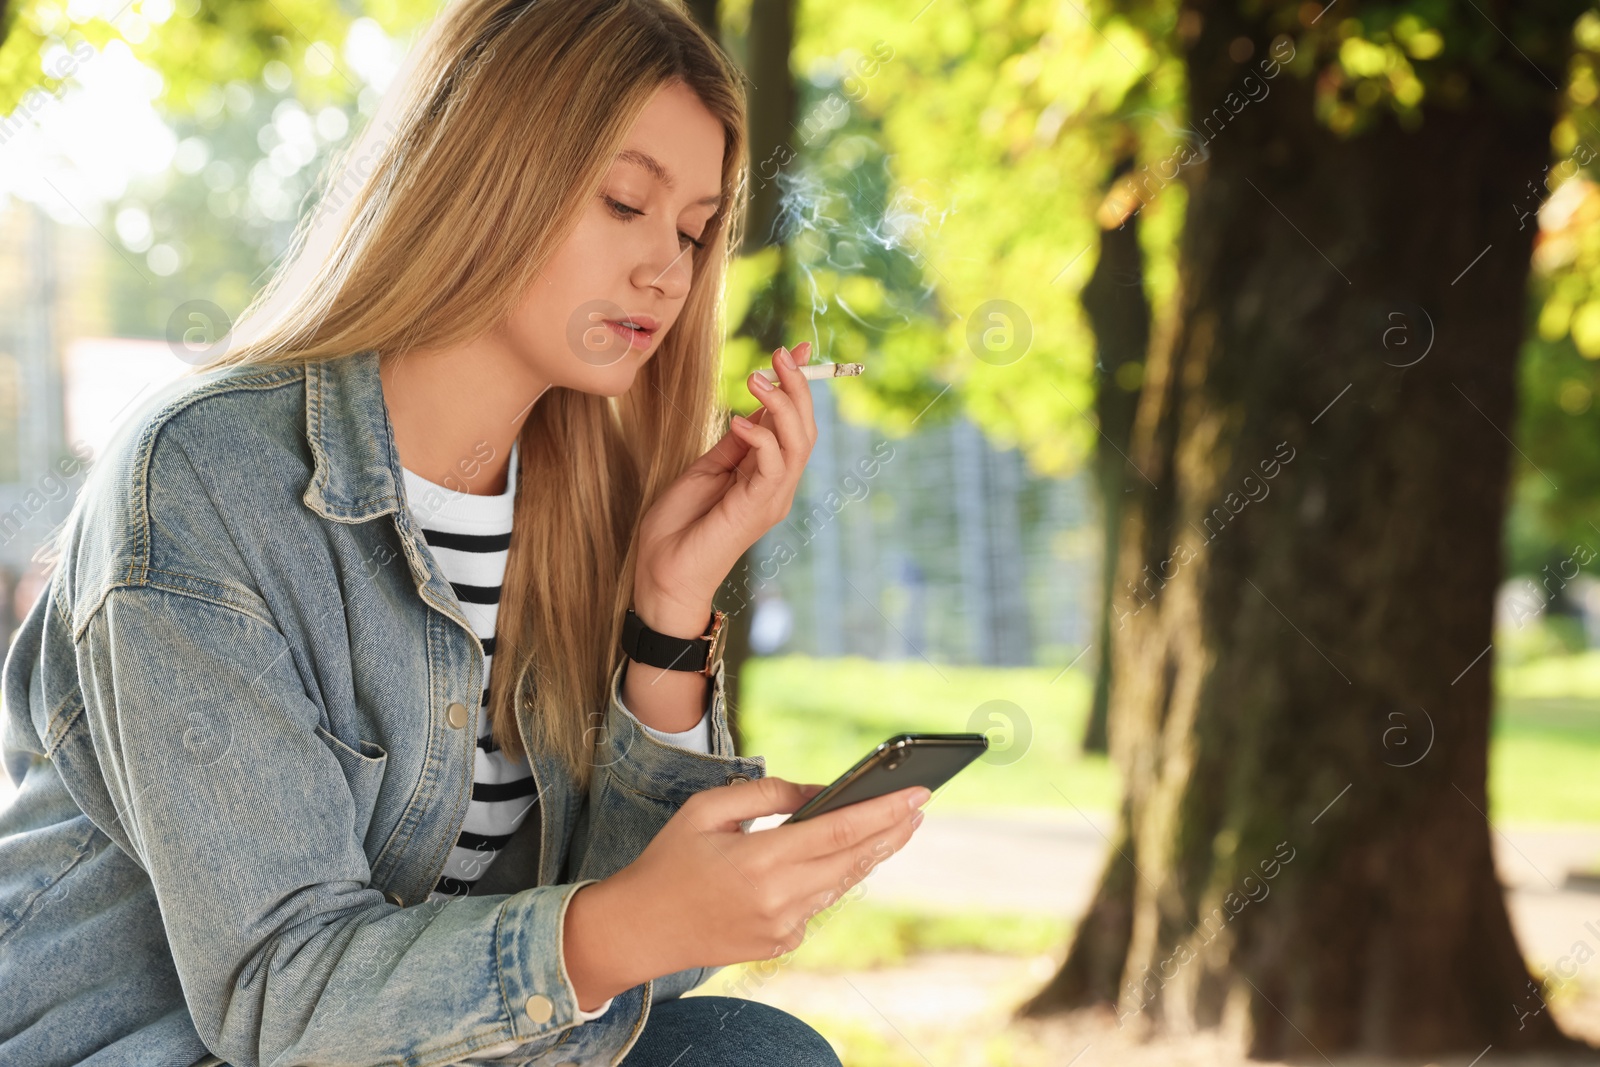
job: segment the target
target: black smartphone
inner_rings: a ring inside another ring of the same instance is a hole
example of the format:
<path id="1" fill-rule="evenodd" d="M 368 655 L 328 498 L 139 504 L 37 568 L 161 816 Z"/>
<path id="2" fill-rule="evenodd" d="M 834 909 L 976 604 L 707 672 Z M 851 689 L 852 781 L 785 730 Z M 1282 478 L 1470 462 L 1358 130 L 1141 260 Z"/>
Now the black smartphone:
<path id="1" fill-rule="evenodd" d="M 794 822 L 820 815 L 838 808 L 916 785 L 936 790 L 984 752 L 989 744 L 985 733 L 950 733 L 946 734 L 902 733 L 881 743 L 825 789 L 814 796 L 785 821 Z"/>

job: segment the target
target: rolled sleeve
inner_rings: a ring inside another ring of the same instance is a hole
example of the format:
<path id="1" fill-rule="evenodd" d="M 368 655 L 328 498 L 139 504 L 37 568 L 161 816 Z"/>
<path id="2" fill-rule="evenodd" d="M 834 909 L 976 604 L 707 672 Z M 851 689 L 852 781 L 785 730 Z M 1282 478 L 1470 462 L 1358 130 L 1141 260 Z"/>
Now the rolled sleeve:
<path id="1" fill-rule="evenodd" d="M 509 1040 L 553 1045 L 582 1020 L 561 952 L 565 908 L 584 879 L 507 894 L 464 897 L 400 908 L 372 886 L 369 862 L 355 829 L 358 813 L 342 764 L 316 733 L 320 718 L 283 636 L 267 622 L 229 606 L 155 586 L 127 586 L 112 591 L 90 621 L 77 648 L 87 719 L 107 789 L 116 805 L 118 836 L 151 879 L 188 1009 L 205 1046 L 235 1067 L 272 1063 L 344 1065 L 445 1063 Z M 638 986 L 605 1018 L 584 1026 L 583 1046 L 608 1061 L 628 1044 L 646 1006 Z"/>
<path id="2" fill-rule="evenodd" d="M 709 736 L 706 752 L 664 740 L 640 721 L 622 701 L 623 678 L 628 662 L 624 657 L 613 671 L 605 733 L 595 756 L 599 772 L 591 783 L 591 796 L 608 782 L 627 791 L 669 802 L 674 810 L 695 793 L 745 778 L 756 779 L 765 776 L 765 759 L 759 756 L 743 757 L 735 755 L 733 738 L 727 722 L 725 688 L 725 663 L 719 662 L 713 674 L 710 696 L 704 718 Z M 661 825 L 650 828 L 651 838 Z"/>

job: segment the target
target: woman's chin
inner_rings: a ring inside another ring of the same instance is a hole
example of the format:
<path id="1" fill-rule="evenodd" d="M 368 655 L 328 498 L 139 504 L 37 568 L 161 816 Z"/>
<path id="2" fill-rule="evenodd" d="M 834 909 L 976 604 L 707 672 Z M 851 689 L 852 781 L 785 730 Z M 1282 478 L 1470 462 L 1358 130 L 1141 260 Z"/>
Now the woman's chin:
<path id="1" fill-rule="evenodd" d="M 570 387 L 591 395 L 618 397 L 627 393 L 634 383 L 640 365 L 639 361 L 630 356 L 609 367 L 598 367 L 583 376 L 583 380 L 573 382 Z"/>

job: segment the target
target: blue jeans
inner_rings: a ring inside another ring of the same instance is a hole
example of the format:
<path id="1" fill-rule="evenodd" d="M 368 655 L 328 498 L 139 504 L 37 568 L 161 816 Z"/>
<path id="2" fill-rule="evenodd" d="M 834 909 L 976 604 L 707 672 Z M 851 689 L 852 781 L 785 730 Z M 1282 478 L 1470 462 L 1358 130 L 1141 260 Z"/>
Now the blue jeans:
<path id="1" fill-rule="evenodd" d="M 623 1060 L 621 1067 L 843 1067 L 827 1041 L 805 1022 L 781 1010 L 759 1002 L 728 996 L 689 996 L 651 1004 L 643 1032 Z"/>

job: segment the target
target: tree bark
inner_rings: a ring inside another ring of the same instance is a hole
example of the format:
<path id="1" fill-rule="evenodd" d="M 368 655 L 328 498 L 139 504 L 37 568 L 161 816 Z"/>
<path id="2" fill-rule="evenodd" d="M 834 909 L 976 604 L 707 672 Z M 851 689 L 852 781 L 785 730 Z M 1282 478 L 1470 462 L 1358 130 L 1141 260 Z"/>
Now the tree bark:
<path id="1" fill-rule="evenodd" d="M 1117 641 L 1109 739 L 1127 789 L 1117 850 L 1059 975 L 1021 1010 L 1028 1015 L 1093 1003 L 1114 1004 L 1119 1022 L 1180 1033 L 1219 1025 L 1242 1039 L 1252 1057 L 1317 1057 L 1338 1051 L 1432 1055 L 1568 1045 L 1531 991 L 1492 862 L 1486 793 L 1492 670 L 1491 631 L 1511 449 L 1515 361 L 1525 325 L 1525 294 L 1533 227 L 1518 228 L 1513 206 L 1546 162 L 1557 93 L 1523 70 L 1524 107 L 1500 103 L 1512 94 L 1474 86 L 1458 110 L 1431 106 L 1414 132 L 1386 119 L 1363 134 L 1340 138 L 1313 119 L 1312 83 L 1283 74 L 1211 136 L 1209 161 L 1190 166 L 1175 327 L 1154 345 L 1134 431 L 1133 460 L 1158 488 L 1134 481 L 1118 576 L 1142 592 Z M 1209 4 L 1185 62 L 1196 112 L 1234 92 L 1250 69 L 1227 58 L 1231 40 L 1249 34 L 1260 57 L 1271 34 Z"/>
<path id="2" fill-rule="evenodd" d="M 1099 431 L 1092 466 L 1100 502 L 1103 539 L 1098 628 L 1094 651 L 1095 682 L 1082 745 L 1084 752 L 1108 752 L 1107 723 L 1112 675 L 1118 550 L 1124 497 L 1136 472 L 1130 471 L 1127 457 L 1138 396 L 1137 387 L 1124 382 L 1118 372 L 1130 364 L 1144 364 L 1150 339 L 1150 309 L 1144 289 L 1144 261 L 1139 239 L 1139 212 L 1129 211 L 1116 226 L 1100 230 L 1100 256 L 1080 298 L 1096 341 L 1096 418 Z M 1114 164 L 1107 187 L 1113 190 L 1136 163 L 1131 143 Z"/>

